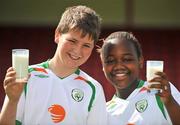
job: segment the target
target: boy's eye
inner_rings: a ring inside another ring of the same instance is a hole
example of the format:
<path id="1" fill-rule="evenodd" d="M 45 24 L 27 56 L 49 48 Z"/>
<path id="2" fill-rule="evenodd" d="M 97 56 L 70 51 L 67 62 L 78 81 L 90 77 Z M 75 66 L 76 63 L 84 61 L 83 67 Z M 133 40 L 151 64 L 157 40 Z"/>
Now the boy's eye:
<path id="1" fill-rule="evenodd" d="M 87 44 L 83 45 L 84 47 L 91 48 L 91 46 Z"/>
<path id="2" fill-rule="evenodd" d="M 75 43 L 76 41 L 69 39 L 67 40 L 70 42 Z"/>

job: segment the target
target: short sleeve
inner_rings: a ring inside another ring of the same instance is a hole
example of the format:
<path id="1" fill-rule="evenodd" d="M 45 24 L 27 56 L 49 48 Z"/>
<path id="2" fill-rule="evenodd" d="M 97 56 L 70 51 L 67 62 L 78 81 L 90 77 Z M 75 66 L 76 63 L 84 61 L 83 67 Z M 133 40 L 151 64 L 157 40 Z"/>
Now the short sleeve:
<path id="1" fill-rule="evenodd" d="M 23 123 L 24 117 L 25 103 L 25 93 L 24 91 L 21 95 L 21 96 L 18 103 L 17 110 L 16 119 L 16 123 L 19 123 L 17 124 L 22 123 Z"/>
<path id="2" fill-rule="evenodd" d="M 170 82 L 171 93 L 174 98 L 179 105 L 180 105 L 180 94 L 177 88 L 171 83 Z"/>

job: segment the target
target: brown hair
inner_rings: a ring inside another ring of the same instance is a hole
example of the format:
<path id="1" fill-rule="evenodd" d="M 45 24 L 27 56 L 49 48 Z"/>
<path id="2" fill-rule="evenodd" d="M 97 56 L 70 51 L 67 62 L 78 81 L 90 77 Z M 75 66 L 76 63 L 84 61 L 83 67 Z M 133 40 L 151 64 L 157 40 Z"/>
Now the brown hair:
<path id="1" fill-rule="evenodd" d="M 78 30 L 82 31 L 82 37 L 86 36 L 88 34 L 95 42 L 95 44 L 98 40 L 100 33 L 101 18 L 99 16 L 95 11 L 90 8 L 85 6 L 79 5 L 80 6 L 75 6 L 66 8 L 65 12 L 63 13 L 59 23 L 56 29 L 56 31 L 60 32 L 61 33 L 66 33 L 71 30 Z"/>

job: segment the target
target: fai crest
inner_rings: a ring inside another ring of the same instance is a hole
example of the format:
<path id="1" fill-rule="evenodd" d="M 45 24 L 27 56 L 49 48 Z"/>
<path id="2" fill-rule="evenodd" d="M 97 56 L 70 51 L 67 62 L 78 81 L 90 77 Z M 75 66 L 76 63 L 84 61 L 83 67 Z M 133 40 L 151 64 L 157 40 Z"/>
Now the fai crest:
<path id="1" fill-rule="evenodd" d="M 141 101 L 136 102 L 135 106 L 137 111 L 141 113 L 145 111 L 148 105 L 148 104 L 147 100 L 143 99 L 144 100 L 139 100 Z"/>
<path id="2" fill-rule="evenodd" d="M 79 89 L 73 89 L 71 95 L 74 100 L 78 102 L 79 102 L 83 99 L 84 95 L 83 91 Z"/>

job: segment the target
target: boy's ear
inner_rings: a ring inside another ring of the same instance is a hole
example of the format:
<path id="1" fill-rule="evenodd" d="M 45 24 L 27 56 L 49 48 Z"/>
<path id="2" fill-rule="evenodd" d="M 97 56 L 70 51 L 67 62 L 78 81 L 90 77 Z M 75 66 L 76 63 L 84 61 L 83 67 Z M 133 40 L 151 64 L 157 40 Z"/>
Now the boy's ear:
<path id="1" fill-rule="evenodd" d="M 56 29 L 54 39 L 55 43 L 58 43 L 59 41 L 60 34 Z"/>
<path id="2" fill-rule="evenodd" d="M 139 59 L 139 65 L 141 69 L 143 68 L 144 58 L 141 56 Z"/>

